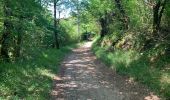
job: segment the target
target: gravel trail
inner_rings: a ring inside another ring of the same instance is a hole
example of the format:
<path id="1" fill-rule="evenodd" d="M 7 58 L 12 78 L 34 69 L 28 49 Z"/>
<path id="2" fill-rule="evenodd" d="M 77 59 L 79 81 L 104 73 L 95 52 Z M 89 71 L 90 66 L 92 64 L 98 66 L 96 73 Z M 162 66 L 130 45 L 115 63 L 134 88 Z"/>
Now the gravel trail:
<path id="1" fill-rule="evenodd" d="M 65 58 L 61 65 L 61 70 L 60 68 L 59 76 L 54 77 L 54 87 L 52 93 L 52 100 L 160 100 L 158 96 L 155 95 L 151 92 L 144 86 L 140 84 L 133 81 L 133 79 L 125 76 L 121 76 L 119 75 L 114 71 L 110 69 L 100 61 L 101 60 L 96 59 L 95 55 L 90 51 L 92 42 L 87 42 L 82 46 L 76 49 L 74 49 L 72 53 Z"/>

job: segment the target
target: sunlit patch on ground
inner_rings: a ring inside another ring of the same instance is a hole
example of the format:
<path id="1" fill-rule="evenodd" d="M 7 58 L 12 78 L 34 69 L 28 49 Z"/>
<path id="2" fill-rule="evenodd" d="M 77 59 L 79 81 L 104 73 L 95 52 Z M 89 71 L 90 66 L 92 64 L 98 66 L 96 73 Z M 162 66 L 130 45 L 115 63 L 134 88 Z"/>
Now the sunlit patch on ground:
<path id="1" fill-rule="evenodd" d="M 170 84 L 170 75 L 168 73 L 164 73 L 161 77 L 160 81 L 163 83 L 165 83 Z"/>
<path id="2" fill-rule="evenodd" d="M 38 71 L 40 75 L 46 76 L 52 79 L 54 76 L 55 78 L 55 74 L 50 72 L 50 70 L 45 69 L 37 68 L 37 72 Z"/>
<path id="3" fill-rule="evenodd" d="M 153 94 L 154 93 L 150 93 L 150 95 L 145 97 L 144 100 L 161 100 L 158 96 Z"/>

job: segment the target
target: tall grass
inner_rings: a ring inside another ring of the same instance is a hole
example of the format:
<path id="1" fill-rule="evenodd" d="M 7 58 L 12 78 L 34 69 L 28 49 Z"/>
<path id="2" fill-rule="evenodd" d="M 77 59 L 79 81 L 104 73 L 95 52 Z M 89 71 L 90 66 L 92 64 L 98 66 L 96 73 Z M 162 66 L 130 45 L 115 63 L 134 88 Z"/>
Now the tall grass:
<path id="1" fill-rule="evenodd" d="M 103 61 L 113 69 L 117 71 L 118 73 L 122 75 L 126 75 L 132 78 L 137 81 L 146 85 L 151 89 L 157 93 L 164 97 L 168 100 L 170 99 L 170 66 L 169 64 L 170 58 L 166 56 L 164 57 L 160 57 L 160 58 L 157 62 L 151 63 L 149 58 L 147 54 L 140 53 L 136 51 L 129 50 L 129 51 L 118 50 L 110 51 L 103 47 L 98 46 L 96 43 L 94 43 L 93 48 L 93 50 L 97 57 L 101 59 Z"/>
<path id="2" fill-rule="evenodd" d="M 24 56 L 22 62 L 21 60 L 14 63 L 6 63 L 0 62 L 0 99 L 7 99 L 11 100 L 12 99 L 16 100 L 20 99 L 33 100 L 45 100 L 49 99 L 50 95 L 50 92 L 52 88 L 52 84 L 53 78 L 57 72 L 61 61 L 65 55 L 66 55 L 71 51 L 71 47 L 75 47 L 73 46 L 65 47 L 64 47 L 59 50 L 53 49 L 45 49 L 41 48 L 37 49 L 27 50 L 28 52 L 25 53 L 29 54 L 30 52 L 30 55 Z"/>

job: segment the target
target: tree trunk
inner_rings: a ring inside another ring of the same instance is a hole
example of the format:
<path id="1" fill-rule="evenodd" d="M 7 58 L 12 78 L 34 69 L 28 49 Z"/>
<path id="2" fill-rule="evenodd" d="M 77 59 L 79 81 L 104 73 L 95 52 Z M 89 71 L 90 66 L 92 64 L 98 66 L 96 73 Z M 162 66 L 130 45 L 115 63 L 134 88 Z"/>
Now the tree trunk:
<path id="1" fill-rule="evenodd" d="M 168 0 L 164 0 L 164 2 L 161 2 L 161 0 L 159 0 L 153 8 L 153 34 L 157 34 L 160 29 L 160 25 L 162 16 L 165 8 L 166 2 Z"/>
<path id="2" fill-rule="evenodd" d="M 4 6 L 3 11 L 4 9 L 4 15 L 5 19 L 4 20 L 4 29 L 2 37 L 1 41 L 2 39 L 1 48 L 1 55 L 3 60 L 9 62 L 10 60 L 10 58 L 8 52 L 9 54 L 8 50 L 9 52 L 10 37 L 12 24 L 10 20 L 11 12 L 11 10 L 9 4 L 10 2 L 8 0 L 4 0 Z"/>
<path id="3" fill-rule="evenodd" d="M 158 26 L 159 14 L 159 10 L 161 5 L 161 1 L 159 0 L 153 8 L 153 30 L 154 34 L 156 34 L 159 28 Z"/>
<path id="4" fill-rule="evenodd" d="M 58 49 L 59 49 L 59 44 L 57 30 L 56 29 L 57 25 L 56 12 L 56 8 L 57 0 L 54 0 L 54 32 L 55 40 L 54 47 Z"/>
<path id="5" fill-rule="evenodd" d="M 102 39 L 105 35 L 106 33 L 106 29 L 105 26 L 106 28 L 105 18 L 100 18 L 101 29 L 102 27 L 100 35 Z"/>
<path id="6" fill-rule="evenodd" d="M 22 35 L 23 31 L 22 24 L 22 19 L 20 17 L 19 21 L 20 19 L 20 25 L 16 27 L 18 27 L 18 31 L 17 29 L 18 33 L 17 31 L 18 35 L 17 33 L 17 39 L 15 51 L 15 56 L 16 58 L 20 57 L 20 53 L 22 40 Z"/>
<path id="7" fill-rule="evenodd" d="M 104 17 L 101 17 L 100 19 L 100 23 L 102 30 L 101 28 L 101 33 L 100 34 L 102 39 L 108 32 L 109 19 L 110 15 L 109 17 L 109 13 L 105 12 Z"/>

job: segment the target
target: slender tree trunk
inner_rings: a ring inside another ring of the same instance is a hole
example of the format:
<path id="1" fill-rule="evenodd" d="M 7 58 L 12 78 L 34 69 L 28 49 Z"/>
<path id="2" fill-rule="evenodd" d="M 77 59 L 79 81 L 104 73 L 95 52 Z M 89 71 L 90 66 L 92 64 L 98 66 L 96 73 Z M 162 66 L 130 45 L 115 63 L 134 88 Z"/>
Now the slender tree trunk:
<path id="1" fill-rule="evenodd" d="M 79 0 L 77 0 L 77 5 L 76 3 L 77 9 L 76 7 L 77 11 L 77 36 L 79 36 L 80 34 L 80 30 L 81 32 L 80 27 L 80 6 L 79 2 L 80 4 Z M 77 40 L 81 41 L 81 36 L 77 38 L 79 39 Z"/>
<path id="2" fill-rule="evenodd" d="M 105 17 L 106 18 L 105 16 L 104 18 L 100 18 L 100 24 L 102 29 L 101 30 L 100 37 L 103 38 L 106 34 L 107 32 L 106 27 L 107 25 Z"/>
<path id="3" fill-rule="evenodd" d="M 161 0 L 159 0 L 153 8 L 153 34 L 157 34 L 160 29 L 160 25 L 162 16 L 165 8 L 166 2 L 168 0 L 164 0 L 164 2 L 161 2 Z"/>
<path id="4" fill-rule="evenodd" d="M 18 57 L 20 57 L 20 53 L 22 40 L 23 27 L 22 26 L 22 19 L 20 17 L 19 21 L 20 19 L 20 25 L 16 27 L 18 27 L 18 28 L 17 32 L 18 30 L 17 39 L 15 51 L 15 55 L 16 59 Z"/>
<path id="5" fill-rule="evenodd" d="M 158 33 L 160 29 L 160 25 L 162 16 L 164 11 L 167 0 L 161 1 L 163 0 L 158 0 L 156 4 L 154 5 L 153 10 L 153 32 L 151 38 L 149 40 L 145 41 L 145 44 L 143 48 L 144 50 L 152 47 L 155 45 L 155 39 L 158 39 L 159 38 L 159 34 Z"/>
<path id="6" fill-rule="evenodd" d="M 154 34 L 157 33 L 158 29 L 159 29 L 158 25 L 159 15 L 159 10 L 161 5 L 161 1 L 159 0 L 155 6 L 153 8 L 153 30 Z"/>
<path id="7" fill-rule="evenodd" d="M 5 19 L 4 20 L 4 29 L 2 37 L 1 41 L 2 39 L 1 48 L 1 55 L 4 61 L 5 61 L 9 62 L 10 60 L 9 53 L 8 55 L 10 41 L 10 37 L 12 24 L 10 21 L 10 17 L 12 12 L 11 11 L 9 4 L 10 3 L 9 0 L 4 0 L 4 6 L 3 11 L 4 9 L 4 15 Z"/>
<path id="8" fill-rule="evenodd" d="M 18 57 L 20 57 L 20 53 L 21 47 L 22 37 L 21 33 L 18 33 L 17 43 L 16 52 L 16 57 L 15 55 L 16 59 Z"/>
<path id="9" fill-rule="evenodd" d="M 54 47 L 58 49 L 59 49 L 59 45 L 58 36 L 57 29 L 56 31 L 57 25 L 56 12 L 56 8 L 57 0 L 54 0 L 54 32 L 55 40 Z"/>
<path id="10" fill-rule="evenodd" d="M 124 25 L 124 29 L 128 29 L 129 28 L 128 23 L 129 19 L 126 15 L 125 11 L 122 6 L 121 4 L 121 0 L 115 0 L 115 3 L 120 13 L 122 18 L 121 19 Z"/>
<path id="11" fill-rule="evenodd" d="M 17 28 L 16 32 L 17 30 L 17 37 L 16 41 L 15 54 L 15 58 L 16 58 L 20 57 L 21 53 L 20 55 L 22 41 L 24 32 L 24 26 L 23 25 L 24 21 L 23 23 L 25 16 L 25 15 L 26 14 L 22 13 L 19 15 L 15 17 L 17 17 L 19 21 L 17 22 L 20 24 L 16 25 L 16 30 Z M 24 7 L 24 3 L 21 3 L 21 7 L 17 10 L 21 12 L 22 12 L 22 7 Z M 40 0 L 40 4 L 41 2 L 41 0 Z"/>
<path id="12" fill-rule="evenodd" d="M 57 25 L 58 24 L 59 26 L 60 23 L 61 11 L 59 11 L 59 16 Z"/>
<path id="13" fill-rule="evenodd" d="M 103 38 L 104 36 L 104 32 L 103 28 L 104 24 L 103 22 L 103 18 L 100 18 L 99 21 L 101 26 L 100 37 Z"/>
<path id="14" fill-rule="evenodd" d="M 117 7 L 119 14 L 116 15 L 118 15 L 118 19 L 120 19 L 120 20 L 123 24 L 123 28 L 124 30 L 128 30 L 129 26 L 128 23 L 129 25 L 129 17 L 127 16 L 125 11 L 121 3 L 122 3 L 121 0 L 114 0 L 115 4 L 116 8 Z M 116 42 L 117 44 L 119 40 L 120 41 L 123 34 L 121 34 L 117 39 L 117 40 L 112 43 L 113 48 L 116 44 Z"/>
<path id="15" fill-rule="evenodd" d="M 100 32 L 101 38 L 105 36 L 107 33 L 108 35 L 108 29 L 109 31 L 108 27 L 110 19 L 108 18 L 113 17 L 109 15 L 111 14 L 106 12 L 108 11 L 105 11 L 104 17 L 101 17 L 100 20 L 100 24 L 102 29 L 101 30 L 101 34 Z"/>

